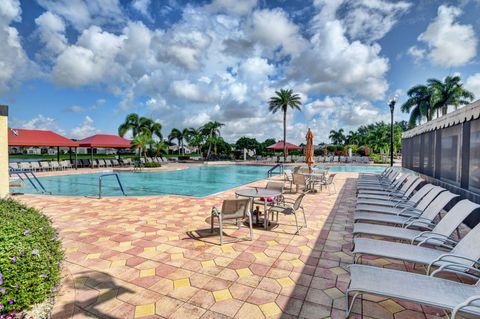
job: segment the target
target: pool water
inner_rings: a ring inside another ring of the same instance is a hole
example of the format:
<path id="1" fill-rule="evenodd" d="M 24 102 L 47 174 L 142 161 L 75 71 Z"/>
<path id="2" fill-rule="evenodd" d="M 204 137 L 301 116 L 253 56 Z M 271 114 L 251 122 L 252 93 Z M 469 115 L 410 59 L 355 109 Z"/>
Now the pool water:
<path id="1" fill-rule="evenodd" d="M 226 166 L 199 166 L 181 170 L 157 172 L 122 172 L 118 174 L 127 196 L 144 196 L 169 194 L 201 197 L 213 194 L 259 180 L 267 177 L 267 172 L 270 167 L 266 166 L 230 165 Z M 53 195 L 84 196 L 98 196 L 98 181 L 101 173 L 94 174 L 83 174 L 43 177 L 39 178 L 45 189 Z M 102 196 L 123 196 L 114 176 L 103 177 Z M 20 188 L 15 187 L 14 191 L 32 194 L 38 193 L 31 185 L 26 184 Z"/>

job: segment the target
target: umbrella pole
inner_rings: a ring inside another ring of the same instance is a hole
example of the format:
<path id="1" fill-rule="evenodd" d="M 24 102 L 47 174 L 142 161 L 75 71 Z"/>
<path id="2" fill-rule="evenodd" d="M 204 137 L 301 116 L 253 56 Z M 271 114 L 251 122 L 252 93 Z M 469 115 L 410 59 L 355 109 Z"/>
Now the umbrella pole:
<path id="1" fill-rule="evenodd" d="M 57 146 L 57 162 L 61 161 L 60 160 L 60 148 L 61 147 Z"/>
<path id="2" fill-rule="evenodd" d="M 91 152 L 91 167 L 93 170 L 93 147 L 90 148 Z"/>
<path id="3" fill-rule="evenodd" d="M 78 167 L 78 156 L 77 158 L 78 149 L 79 148 L 75 147 L 75 169 L 79 168 Z"/>

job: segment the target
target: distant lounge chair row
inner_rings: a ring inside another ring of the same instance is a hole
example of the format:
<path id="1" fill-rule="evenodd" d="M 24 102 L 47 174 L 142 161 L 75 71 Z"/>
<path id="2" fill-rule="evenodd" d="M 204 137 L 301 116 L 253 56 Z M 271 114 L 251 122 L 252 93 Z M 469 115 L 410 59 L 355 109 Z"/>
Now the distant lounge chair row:
<path id="1" fill-rule="evenodd" d="M 412 173 L 407 173 L 395 168 L 389 168 L 379 175 L 364 175 L 359 178 L 357 184 L 357 205 L 354 212 L 353 245 L 354 264 L 360 262 L 365 255 L 398 260 L 426 266 L 426 275 L 396 270 L 356 264 L 350 266 L 351 283 L 346 292 L 346 315 L 349 316 L 355 300 L 360 294 L 368 294 L 409 301 L 450 311 L 453 319 L 459 313 L 467 313 L 480 316 L 480 250 L 477 245 L 480 240 L 480 224 L 468 231 L 464 237 L 460 238 L 459 227 L 472 212 L 480 209 L 480 206 L 466 199 L 458 201 L 458 196 L 441 187 L 430 184 Z M 456 276 L 437 278 L 441 274 L 453 274 L 475 280 L 477 284 L 467 284 L 453 280 Z M 377 238 L 382 237 L 388 240 L 362 238 L 366 236 Z M 445 213 L 448 204 L 456 204 Z"/>
<path id="2" fill-rule="evenodd" d="M 54 171 L 70 169 L 75 167 L 75 165 L 80 168 L 87 168 L 91 167 L 95 168 L 120 167 L 125 167 L 132 166 L 134 163 L 131 158 L 122 158 L 118 159 L 92 159 L 80 159 L 76 160 L 49 161 L 13 162 L 9 163 L 9 168 L 13 170 L 21 170 L 44 171 Z M 146 162 L 153 163 L 168 163 L 168 160 L 157 157 L 147 157 Z M 140 160 L 142 164 L 145 164 L 145 159 L 141 158 Z"/>
<path id="3" fill-rule="evenodd" d="M 369 164 L 370 160 L 368 156 L 315 156 L 314 159 L 316 163 L 356 163 Z M 278 157 L 278 161 L 281 163 L 301 162 L 305 162 L 305 156 L 294 156 L 288 155 L 285 162 L 283 156 Z M 277 161 L 277 157 L 268 157 L 264 158 L 260 156 L 256 158 L 257 162 L 273 163 Z"/>

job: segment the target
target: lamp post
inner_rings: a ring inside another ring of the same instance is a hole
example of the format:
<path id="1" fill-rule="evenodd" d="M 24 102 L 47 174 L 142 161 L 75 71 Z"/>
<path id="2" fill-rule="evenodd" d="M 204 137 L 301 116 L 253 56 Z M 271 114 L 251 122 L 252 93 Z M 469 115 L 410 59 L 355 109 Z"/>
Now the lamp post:
<path id="1" fill-rule="evenodd" d="M 390 98 L 388 105 L 390 109 L 391 115 L 390 137 L 390 165 L 393 166 L 393 155 L 394 137 L 394 121 L 393 123 L 394 115 L 394 110 L 396 102 L 396 101 L 395 97 L 391 97 L 393 98 Z"/>

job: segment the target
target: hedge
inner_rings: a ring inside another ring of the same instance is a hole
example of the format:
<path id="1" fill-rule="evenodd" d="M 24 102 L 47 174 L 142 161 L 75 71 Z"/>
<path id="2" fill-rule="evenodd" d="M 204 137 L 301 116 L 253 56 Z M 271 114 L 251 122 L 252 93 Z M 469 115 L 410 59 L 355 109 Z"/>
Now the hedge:
<path id="1" fill-rule="evenodd" d="M 57 232 L 52 228 L 50 220 L 36 209 L 30 208 L 11 199 L 0 199 L 0 314 L 6 314 L 26 310 L 35 304 L 42 302 L 53 294 L 60 278 L 60 270 L 63 253 Z"/>

